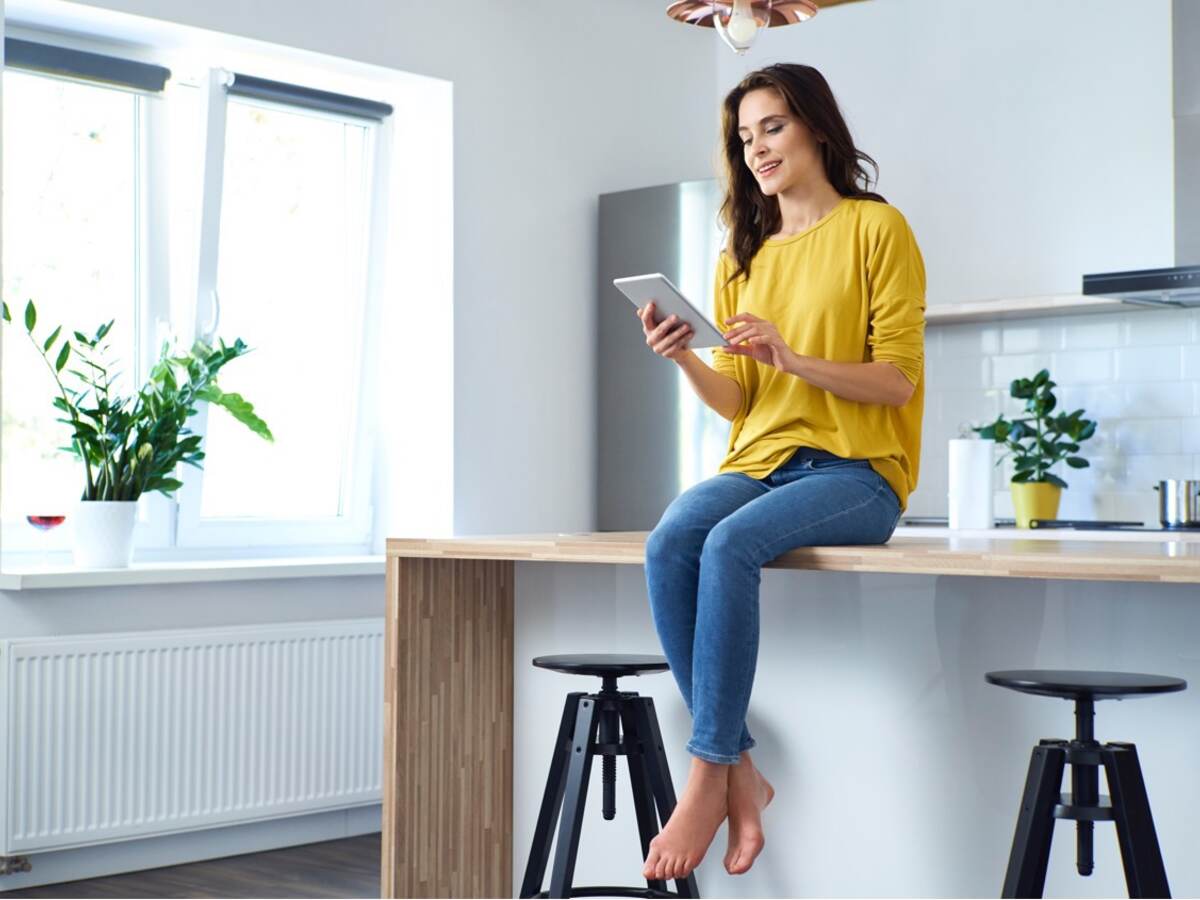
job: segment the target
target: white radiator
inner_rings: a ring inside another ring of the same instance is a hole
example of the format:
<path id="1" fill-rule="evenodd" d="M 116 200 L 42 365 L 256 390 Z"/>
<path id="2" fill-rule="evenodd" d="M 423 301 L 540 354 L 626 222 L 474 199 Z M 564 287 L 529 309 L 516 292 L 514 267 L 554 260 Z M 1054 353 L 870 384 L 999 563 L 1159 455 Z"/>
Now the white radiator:
<path id="1" fill-rule="evenodd" d="M 0 815 L 3 854 L 52 850 L 378 802 L 381 798 L 383 643 L 382 618 L 327 622 L 0 641 L 0 770 L 4 774 Z"/>

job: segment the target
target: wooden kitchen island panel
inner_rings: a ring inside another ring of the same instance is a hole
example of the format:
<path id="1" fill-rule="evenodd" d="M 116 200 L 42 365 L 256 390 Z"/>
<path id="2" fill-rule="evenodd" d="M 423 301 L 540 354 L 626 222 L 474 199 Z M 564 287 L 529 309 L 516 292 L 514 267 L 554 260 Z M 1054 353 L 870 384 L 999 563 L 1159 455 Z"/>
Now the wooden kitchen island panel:
<path id="1" fill-rule="evenodd" d="M 386 664 L 382 887 L 384 897 L 504 897 L 512 894 L 512 807 L 514 566 L 516 561 L 634 565 L 644 563 L 645 532 L 388 540 L 387 549 Z M 982 539 L 980 538 L 895 536 L 887 545 L 803 548 L 771 562 L 770 568 L 845 572 L 1188 584 L 1200 583 L 1200 542 Z"/>

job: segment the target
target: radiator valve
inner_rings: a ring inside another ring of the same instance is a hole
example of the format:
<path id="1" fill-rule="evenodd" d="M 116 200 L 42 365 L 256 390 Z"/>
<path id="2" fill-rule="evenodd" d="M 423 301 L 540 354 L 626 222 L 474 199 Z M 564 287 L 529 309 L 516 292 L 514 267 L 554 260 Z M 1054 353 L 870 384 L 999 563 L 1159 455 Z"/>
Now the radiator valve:
<path id="1" fill-rule="evenodd" d="M 32 867 L 28 857 L 24 856 L 0 856 L 0 875 L 6 875 L 31 871 Z"/>

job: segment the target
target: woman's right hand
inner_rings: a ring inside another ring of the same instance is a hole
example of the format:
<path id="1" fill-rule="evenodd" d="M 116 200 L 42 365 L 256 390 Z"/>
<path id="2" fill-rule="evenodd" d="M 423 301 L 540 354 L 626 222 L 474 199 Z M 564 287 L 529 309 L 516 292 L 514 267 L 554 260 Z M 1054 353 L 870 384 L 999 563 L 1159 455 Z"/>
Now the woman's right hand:
<path id="1" fill-rule="evenodd" d="M 693 333 L 689 325 L 680 321 L 677 316 L 671 315 L 656 326 L 654 322 L 655 303 L 651 302 L 636 311 L 642 323 L 647 345 L 657 354 L 667 359 L 676 360 L 689 352 L 688 344 Z"/>

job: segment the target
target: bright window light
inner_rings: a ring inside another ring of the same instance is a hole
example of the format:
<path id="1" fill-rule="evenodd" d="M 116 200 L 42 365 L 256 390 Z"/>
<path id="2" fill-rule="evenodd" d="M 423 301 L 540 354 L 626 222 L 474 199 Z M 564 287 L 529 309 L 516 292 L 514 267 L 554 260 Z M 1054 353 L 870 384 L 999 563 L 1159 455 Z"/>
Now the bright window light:
<path id="1" fill-rule="evenodd" d="M 111 340 L 126 391 L 135 380 L 138 300 L 137 207 L 139 124 L 139 98 L 132 93 L 12 71 L 3 75 L 3 293 L 14 319 L 3 331 L 4 432 L 2 518 L 9 522 L 30 514 L 68 514 L 84 489 L 80 464 L 55 449 L 68 443 L 70 430 L 55 421 L 61 414 L 50 405 L 57 391 L 50 373 L 27 339 L 22 318 L 26 300 L 33 299 L 40 316 L 35 334 L 45 339 L 56 325 L 91 333 L 102 323 L 116 318 Z"/>
<path id="2" fill-rule="evenodd" d="M 333 518 L 345 513 L 361 372 L 362 325 L 366 286 L 371 127 L 342 119 L 230 98 L 228 102 L 217 280 L 220 309 L 219 336 L 241 338 L 256 350 L 221 375 L 222 390 L 239 392 L 251 401 L 275 434 L 275 443 L 267 444 L 218 410 L 209 411 L 201 505 L 201 518 Z"/>

